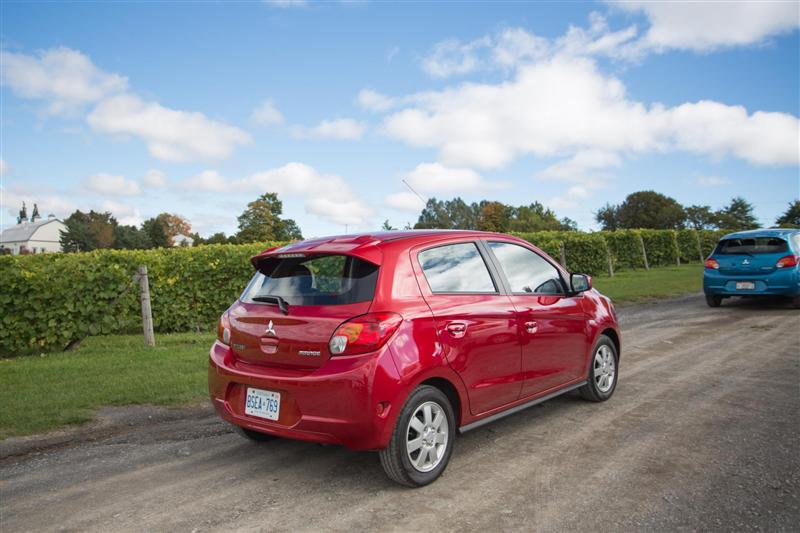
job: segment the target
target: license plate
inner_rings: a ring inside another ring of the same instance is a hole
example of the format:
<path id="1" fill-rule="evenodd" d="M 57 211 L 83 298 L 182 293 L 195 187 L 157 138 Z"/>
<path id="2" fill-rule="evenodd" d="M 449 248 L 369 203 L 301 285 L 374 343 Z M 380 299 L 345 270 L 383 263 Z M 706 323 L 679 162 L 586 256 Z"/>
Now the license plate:
<path id="1" fill-rule="evenodd" d="M 744 281 L 738 281 L 740 282 L 736 282 L 736 290 L 754 290 L 755 288 L 755 284 L 754 282 Z"/>
<path id="2" fill-rule="evenodd" d="M 280 409 L 280 393 L 252 388 L 248 388 L 247 391 L 245 405 L 245 414 L 271 420 L 278 420 Z"/>

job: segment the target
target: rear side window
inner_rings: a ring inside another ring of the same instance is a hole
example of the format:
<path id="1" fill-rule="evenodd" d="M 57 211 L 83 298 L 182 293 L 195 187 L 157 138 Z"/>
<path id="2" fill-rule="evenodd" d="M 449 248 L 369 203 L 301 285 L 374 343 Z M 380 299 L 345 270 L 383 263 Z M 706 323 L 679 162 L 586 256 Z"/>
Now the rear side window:
<path id="1" fill-rule="evenodd" d="M 499 242 L 488 242 L 489 247 L 497 259 L 509 283 L 512 292 L 520 294 L 528 293 L 561 294 L 565 292 L 564 285 L 558 270 L 538 254 L 524 247 L 514 244 Z"/>
<path id="2" fill-rule="evenodd" d="M 320 255 L 322 256 L 283 258 L 267 258 L 259 264 L 258 272 L 254 276 L 240 299 L 248 303 L 256 302 L 259 296 L 280 296 L 290 305 L 343 305 L 373 300 L 378 274 L 378 266 L 354 257 L 342 255 Z"/>
<path id="3" fill-rule="evenodd" d="M 432 292 L 437 293 L 495 293 L 496 289 L 484 260 L 474 243 L 461 243 L 442 246 L 422 251 L 418 255 L 418 259 Z"/>
<path id="4" fill-rule="evenodd" d="M 735 255 L 742 254 L 746 255 L 782 253 L 788 252 L 788 245 L 786 241 L 780 238 L 774 237 L 757 237 L 753 238 L 742 238 L 726 239 L 719 242 L 716 249 L 715 253 L 721 255 Z"/>

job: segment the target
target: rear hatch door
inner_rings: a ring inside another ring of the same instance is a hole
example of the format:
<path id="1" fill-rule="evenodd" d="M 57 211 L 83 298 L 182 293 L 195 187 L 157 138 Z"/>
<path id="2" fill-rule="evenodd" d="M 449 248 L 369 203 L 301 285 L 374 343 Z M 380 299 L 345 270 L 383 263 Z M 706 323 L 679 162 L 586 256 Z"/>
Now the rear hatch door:
<path id="1" fill-rule="evenodd" d="M 758 276 L 767 275 L 776 270 L 776 262 L 790 252 L 787 242 L 781 238 L 770 236 L 758 237 L 734 238 L 721 240 L 714 253 L 714 257 L 719 263 L 719 272 L 726 275 L 739 276 Z"/>
<path id="2" fill-rule="evenodd" d="M 257 263 L 258 270 L 238 302 L 230 309 L 229 316 L 231 327 L 231 347 L 236 357 L 244 362 L 260 365 L 305 368 L 318 368 L 330 358 L 328 342 L 339 325 L 345 321 L 368 312 L 374 295 L 378 272 L 378 266 L 356 257 L 341 254 L 313 255 L 291 253 L 292 257 L 265 257 Z"/>

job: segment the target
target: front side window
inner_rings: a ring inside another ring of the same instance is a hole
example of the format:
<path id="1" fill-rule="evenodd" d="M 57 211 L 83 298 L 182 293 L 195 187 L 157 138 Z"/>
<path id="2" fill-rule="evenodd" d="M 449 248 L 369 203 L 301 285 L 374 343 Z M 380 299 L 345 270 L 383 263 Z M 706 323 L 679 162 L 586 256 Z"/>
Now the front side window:
<path id="1" fill-rule="evenodd" d="M 764 254 L 783 253 L 788 252 L 788 245 L 786 241 L 780 238 L 774 237 L 757 237 L 753 238 L 742 238 L 726 239 L 719 242 L 715 253 L 719 255 L 743 255 Z"/>
<path id="2" fill-rule="evenodd" d="M 423 251 L 418 254 L 418 260 L 432 292 L 437 293 L 493 293 L 497 292 L 487 267 L 475 243 L 460 243 L 450 245 L 440 246 Z"/>
<path id="3" fill-rule="evenodd" d="M 241 300 L 248 303 L 257 302 L 259 297 L 272 296 L 280 296 L 290 305 L 341 305 L 369 301 L 373 300 L 378 274 L 378 266 L 354 257 L 342 255 L 322 255 L 320 256 L 283 258 L 269 257 L 260 262 L 256 273 L 242 295 Z"/>
<path id="4" fill-rule="evenodd" d="M 564 294 L 565 288 L 562 279 L 557 269 L 546 260 L 536 253 L 522 246 L 501 242 L 489 242 L 488 245 L 497 259 L 510 285 L 511 292 L 521 294 L 527 293 Z"/>

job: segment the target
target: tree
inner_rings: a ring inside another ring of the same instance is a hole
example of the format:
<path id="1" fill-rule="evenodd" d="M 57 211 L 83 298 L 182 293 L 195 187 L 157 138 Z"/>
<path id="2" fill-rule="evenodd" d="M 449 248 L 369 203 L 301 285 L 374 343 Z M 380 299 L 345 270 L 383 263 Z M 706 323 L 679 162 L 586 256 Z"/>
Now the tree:
<path id="1" fill-rule="evenodd" d="M 131 225 L 117 225 L 114 229 L 114 248 L 119 249 L 147 249 L 153 247 L 147 233 L 141 229 Z"/>
<path id="2" fill-rule="evenodd" d="M 693 205 L 685 208 L 687 224 L 692 228 L 698 230 L 707 229 L 711 229 L 715 227 L 717 222 L 715 213 L 711 210 L 710 206 Z"/>
<path id="3" fill-rule="evenodd" d="M 595 214 L 595 220 L 602 225 L 603 230 L 613 231 L 619 229 L 619 223 L 618 206 L 611 205 L 610 203 L 606 203 L 606 205 L 600 208 Z"/>
<path id="4" fill-rule="evenodd" d="M 732 230 L 742 230 L 758 228 L 759 224 L 753 213 L 753 206 L 742 197 L 734 197 L 728 205 L 716 213 L 717 224 L 720 229 Z"/>
<path id="5" fill-rule="evenodd" d="M 167 228 L 164 222 L 157 217 L 153 217 L 144 221 L 141 226 L 141 230 L 145 235 L 151 248 L 165 248 L 171 246 L 171 238 L 167 232 Z"/>
<path id="6" fill-rule="evenodd" d="M 526 206 L 509 207 L 509 230 L 517 232 L 529 232 L 549 230 L 570 230 L 576 227 L 574 222 L 566 218 L 560 221 L 552 210 L 544 206 L 538 202 L 534 202 Z"/>
<path id="7" fill-rule="evenodd" d="M 388 219 L 386 219 L 383 223 L 381 227 L 382 232 L 383 231 L 393 231 L 397 229 L 391 225 Z"/>
<path id="8" fill-rule="evenodd" d="M 294 219 L 281 219 L 282 209 L 282 204 L 276 193 L 265 193 L 256 200 L 248 204 L 244 212 L 238 217 L 239 227 L 237 238 L 240 242 L 261 242 L 275 240 L 281 241 L 302 239 L 302 234 Z"/>
<path id="9" fill-rule="evenodd" d="M 224 244 L 235 243 L 236 241 L 234 236 L 227 237 L 223 232 L 218 232 L 213 234 L 207 238 L 198 238 L 195 242 L 198 244 Z"/>
<path id="10" fill-rule="evenodd" d="M 686 213 L 683 207 L 674 199 L 653 191 L 639 191 L 629 194 L 620 205 L 616 206 L 607 205 L 596 214 L 596 220 L 602 224 L 604 229 L 612 230 L 617 228 L 630 229 L 641 228 L 664 229 L 679 229 L 685 227 Z"/>
<path id="11" fill-rule="evenodd" d="M 60 240 L 63 250 L 67 252 L 82 252 L 111 247 L 115 244 L 115 229 L 118 224 L 116 220 L 109 212 L 101 213 L 93 211 L 86 213 L 77 210 L 63 221 L 67 229 L 62 231 Z"/>
<path id="12" fill-rule="evenodd" d="M 789 204 L 787 209 L 776 221 L 776 226 L 785 227 L 800 228 L 800 200 L 795 200 Z"/>
<path id="13" fill-rule="evenodd" d="M 156 218 L 156 220 L 163 225 L 165 232 L 169 239 L 170 245 L 173 245 L 173 239 L 178 235 L 191 236 L 191 224 L 184 218 L 179 215 L 167 213 L 160 213 Z"/>
<path id="14" fill-rule="evenodd" d="M 499 202 L 493 201 L 483 201 L 480 205 L 477 227 L 477 229 L 482 231 L 503 232 L 508 231 L 509 225 L 509 218 L 508 207 Z"/>

